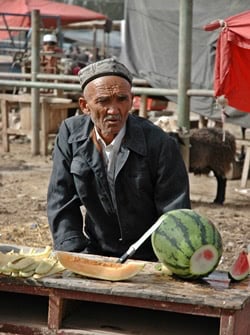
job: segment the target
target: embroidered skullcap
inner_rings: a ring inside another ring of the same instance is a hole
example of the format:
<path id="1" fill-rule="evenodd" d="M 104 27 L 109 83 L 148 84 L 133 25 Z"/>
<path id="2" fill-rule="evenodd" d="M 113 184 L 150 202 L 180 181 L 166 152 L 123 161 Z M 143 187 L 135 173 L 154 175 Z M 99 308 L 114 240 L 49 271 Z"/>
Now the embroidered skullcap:
<path id="1" fill-rule="evenodd" d="M 116 59 L 112 58 L 108 58 L 103 60 L 102 60 L 91 64 L 83 68 L 78 72 L 81 88 L 84 89 L 87 84 L 93 80 L 99 77 L 107 76 L 112 75 L 119 76 L 125 78 L 131 85 L 133 77 L 129 70 L 127 69 L 125 65 L 117 61 Z"/>

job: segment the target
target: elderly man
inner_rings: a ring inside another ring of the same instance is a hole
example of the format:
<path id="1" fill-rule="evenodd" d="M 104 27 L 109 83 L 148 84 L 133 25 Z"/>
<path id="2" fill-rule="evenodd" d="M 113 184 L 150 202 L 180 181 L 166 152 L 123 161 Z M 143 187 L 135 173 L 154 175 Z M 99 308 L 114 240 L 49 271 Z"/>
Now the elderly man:
<path id="1" fill-rule="evenodd" d="M 188 175 L 176 142 L 162 130 L 147 120 L 130 114 L 133 96 L 131 92 L 132 76 L 126 67 L 114 59 L 105 59 L 83 68 L 79 73 L 80 82 L 83 93 L 79 100 L 79 104 L 83 114 L 66 119 L 61 126 L 56 141 L 53 156 L 53 168 L 48 191 L 48 219 L 56 250 L 72 251 L 117 257 L 122 255 L 143 233 L 153 225 L 160 215 L 167 211 L 180 208 L 190 208 Z M 137 251 L 133 256 L 135 259 L 156 260 L 149 238 Z M 86 214 L 82 215 L 81 206 L 85 208 Z"/>

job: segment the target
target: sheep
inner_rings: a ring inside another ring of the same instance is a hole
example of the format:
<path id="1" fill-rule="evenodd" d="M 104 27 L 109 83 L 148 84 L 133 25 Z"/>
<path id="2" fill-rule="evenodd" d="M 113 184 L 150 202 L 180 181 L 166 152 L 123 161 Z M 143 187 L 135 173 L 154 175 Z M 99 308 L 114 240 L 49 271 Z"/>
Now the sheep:
<path id="1" fill-rule="evenodd" d="M 216 196 L 213 203 L 223 205 L 225 197 L 227 178 L 227 174 L 231 168 L 231 164 L 235 161 L 236 151 L 236 141 L 234 135 L 227 131 L 225 131 L 225 136 L 223 139 L 223 129 L 215 127 L 213 128 L 195 128 L 190 130 L 190 144 L 189 167 L 189 172 L 196 174 L 207 174 L 212 171 L 217 181 L 217 189 Z M 170 131 L 167 119 L 163 120 L 162 119 L 155 122 L 155 124 L 161 127 L 171 135 L 177 137 L 178 142 L 184 144 L 177 132 Z"/>
<path id="2" fill-rule="evenodd" d="M 190 156 L 189 171 L 195 174 L 207 174 L 212 170 L 217 181 L 217 189 L 216 196 L 214 200 L 214 204 L 223 204 L 225 200 L 227 178 L 227 174 L 231 168 L 231 164 L 235 161 L 236 149 L 236 144 L 235 137 L 229 131 L 225 131 L 225 138 L 223 141 L 223 130 L 220 128 L 199 128 L 190 130 Z"/>

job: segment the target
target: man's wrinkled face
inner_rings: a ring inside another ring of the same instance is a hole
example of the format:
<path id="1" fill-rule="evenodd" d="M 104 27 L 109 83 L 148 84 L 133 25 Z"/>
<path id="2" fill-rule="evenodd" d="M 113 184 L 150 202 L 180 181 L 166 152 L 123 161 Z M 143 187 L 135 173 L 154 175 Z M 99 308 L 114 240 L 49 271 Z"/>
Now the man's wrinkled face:
<path id="1" fill-rule="evenodd" d="M 83 97 L 80 97 L 79 102 L 81 108 L 84 113 L 89 114 L 99 133 L 106 143 L 110 143 L 124 125 L 125 124 L 130 110 L 132 106 L 132 100 L 131 86 L 127 80 L 118 76 L 105 76 L 96 79 L 87 84 L 83 93 Z"/>

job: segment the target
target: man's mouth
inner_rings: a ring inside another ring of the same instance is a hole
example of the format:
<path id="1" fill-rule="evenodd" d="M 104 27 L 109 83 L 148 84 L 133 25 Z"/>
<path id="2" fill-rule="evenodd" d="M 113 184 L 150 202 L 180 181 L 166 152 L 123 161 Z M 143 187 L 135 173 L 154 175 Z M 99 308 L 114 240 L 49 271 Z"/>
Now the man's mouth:
<path id="1" fill-rule="evenodd" d="M 104 121 L 111 121 L 115 122 L 116 121 L 120 121 L 120 119 L 121 119 L 119 115 L 115 116 L 111 115 L 109 115 L 105 117 Z"/>

